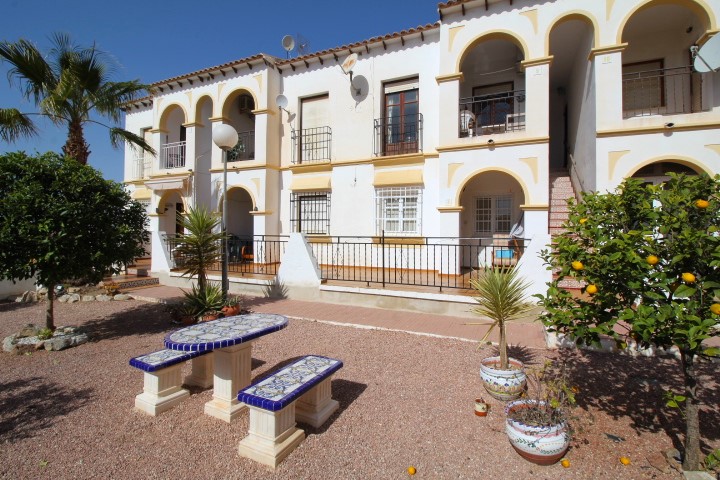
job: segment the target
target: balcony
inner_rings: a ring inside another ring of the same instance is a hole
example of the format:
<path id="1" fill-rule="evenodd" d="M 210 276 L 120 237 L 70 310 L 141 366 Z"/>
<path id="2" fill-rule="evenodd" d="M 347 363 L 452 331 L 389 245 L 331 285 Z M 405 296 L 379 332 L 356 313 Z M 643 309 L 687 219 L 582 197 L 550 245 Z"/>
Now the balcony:
<path id="1" fill-rule="evenodd" d="M 164 145 L 161 150 L 160 169 L 168 169 L 181 168 L 185 167 L 186 161 L 186 144 L 185 140 L 180 142 L 169 143 Z"/>
<path id="2" fill-rule="evenodd" d="M 146 170 L 146 164 L 144 155 L 139 155 L 134 158 L 132 166 L 132 180 L 140 180 L 146 178 L 150 172 L 148 167 Z"/>
<path id="3" fill-rule="evenodd" d="M 460 138 L 503 133 L 525 130 L 525 90 L 516 90 L 464 98 L 460 99 L 459 105 L 458 130 Z"/>
<path id="4" fill-rule="evenodd" d="M 702 110 L 702 99 L 701 94 L 702 84 L 700 75 L 692 73 L 692 66 L 658 69 L 623 74 L 622 82 L 623 94 L 623 118 L 657 115 L 680 114 L 698 112 Z"/>
<path id="5" fill-rule="evenodd" d="M 238 142 L 234 148 L 228 151 L 227 157 L 227 161 L 230 162 L 248 160 L 253 160 L 255 157 L 255 133 L 254 129 L 249 131 L 238 132 Z"/>
<path id="6" fill-rule="evenodd" d="M 423 118 L 421 113 L 402 115 L 402 116 L 378 118 L 374 120 L 374 154 L 377 156 L 383 156 L 398 155 L 422 152 L 422 142 Z"/>
<path id="7" fill-rule="evenodd" d="M 304 129 L 298 131 L 292 130 L 293 154 L 292 163 L 296 164 L 317 163 L 331 160 L 331 146 L 332 132 L 329 126 Z"/>

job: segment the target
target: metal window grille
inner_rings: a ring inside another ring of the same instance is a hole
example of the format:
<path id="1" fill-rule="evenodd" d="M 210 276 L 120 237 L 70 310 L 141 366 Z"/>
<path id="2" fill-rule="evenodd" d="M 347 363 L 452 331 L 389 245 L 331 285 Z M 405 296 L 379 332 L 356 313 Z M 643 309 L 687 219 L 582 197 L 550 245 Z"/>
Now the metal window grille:
<path id="1" fill-rule="evenodd" d="M 330 192 L 304 192 L 291 194 L 291 227 L 294 232 L 300 232 L 308 234 L 329 234 L 330 228 L 330 204 L 331 196 Z"/>
<path id="2" fill-rule="evenodd" d="M 422 114 L 418 113 L 399 116 L 379 118 L 374 120 L 374 153 L 378 156 L 398 155 L 403 154 L 422 152 L 423 120 Z"/>
<path id="3" fill-rule="evenodd" d="M 313 163 L 331 160 L 331 145 L 332 131 L 329 126 L 318 127 L 303 129 L 299 131 L 292 130 L 293 154 L 292 163 Z"/>
<path id="4" fill-rule="evenodd" d="M 486 196 L 484 197 L 476 197 L 475 202 L 476 206 L 475 211 L 475 232 L 478 234 L 487 234 L 509 232 L 511 228 L 512 210 L 512 196 Z"/>
<path id="5" fill-rule="evenodd" d="M 376 189 L 376 208 L 378 235 L 383 232 L 387 235 L 421 235 L 421 210 L 422 190 L 418 187 L 388 187 Z"/>

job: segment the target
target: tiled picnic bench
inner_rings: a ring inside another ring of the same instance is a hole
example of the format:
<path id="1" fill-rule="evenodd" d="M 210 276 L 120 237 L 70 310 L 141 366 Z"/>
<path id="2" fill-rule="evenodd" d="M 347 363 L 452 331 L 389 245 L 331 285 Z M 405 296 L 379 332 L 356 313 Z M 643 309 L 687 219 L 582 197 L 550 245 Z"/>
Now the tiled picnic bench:
<path id="1" fill-rule="evenodd" d="M 205 413 L 229 422 L 236 418 L 245 406 L 236 400 L 237 391 L 250 383 L 251 367 L 251 349 L 253 340 L 286 327 L 288 322 L 285 316 L 271 314 L 247 314 L 189 326 L 175 331 L 167 335 L 164 341 L 166 349 L 130 359 L 130 365 L 144 371 L 144 391 L 136 397 L 135 406 L 140 410 L 151 415 L 156 415 L 173 407 L 188 397 L 189 392 L 181 388 L 180 371 L 185 361 L 192 360 L 192 373 L 183 380 L 186 385 L 195 385 L 205 388 L 214 386 L 213 399 L 205 405 Z"/>
<path id="2" fill-rule="evenodd" d="M 238 400 L 248 405 L 250 412 L 248 435 L 239 443 L 239 454 L 274 468 L 305 439 L 304 431 L 296 427 L 296 420 L 318 428 L 338 409 L 339 403 L 331 398 L 331 376 L 344 365 L 341 361 L 327 357 L 311 355 L 301 358 L 239 392 Z"/>

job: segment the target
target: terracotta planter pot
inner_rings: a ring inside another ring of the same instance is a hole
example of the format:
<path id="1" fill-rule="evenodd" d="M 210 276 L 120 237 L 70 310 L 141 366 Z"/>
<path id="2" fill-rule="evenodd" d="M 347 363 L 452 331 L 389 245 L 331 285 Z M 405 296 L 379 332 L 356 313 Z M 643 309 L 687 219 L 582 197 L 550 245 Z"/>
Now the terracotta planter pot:
<path id="1" fill-rule="evenodd" d="M 239 305 L 234 305 L 236 306 L 226 306 L 222 308 L 222 312 L 224 313 L 226 317 L 235 316 L 239 314 L 240 313 L 240 309 Z"/>
<path id="2" fill-rule="evenodd" d="M 499 369 L 500 357 L 487 357 L 481 361 L 481 378 L 486 391 L 493 397 L 502 401 L 507 401 L 514 400 L 520 397 L 525 390 L 526 386 L 526 376 L 523 363 L 513 358 L 509 358 L 509 363 L 512 368 L 507 370 L 503 370 Z"/>
<path id="3" fill-rule="evenodd" d="M 209 313 L 202 316 L 202 321 L 209 321 L 216 320 L 221 317 L 220 316 L 218 313 Z"/>
<path id="4" fill-rule="evenodd" d="M 531 408 L 539 402 L 535 400 L 518 400 L 507 404 L 506 409 L 506 432 L 513 448 L 524 458 L 539 465 L 552 465 L 561 459 L 568 449 L 570 440 L 568 432 L 568 426 L 566 422 L 555 425 L 539 427 L 528 425 L 511 418 L 514 411 L 525 408 Z"/>

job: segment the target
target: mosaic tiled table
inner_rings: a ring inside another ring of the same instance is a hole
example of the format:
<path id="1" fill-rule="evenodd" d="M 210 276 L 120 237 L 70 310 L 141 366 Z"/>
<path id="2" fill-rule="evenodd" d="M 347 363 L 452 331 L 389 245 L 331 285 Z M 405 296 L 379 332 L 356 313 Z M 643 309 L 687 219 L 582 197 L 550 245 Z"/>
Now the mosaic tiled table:
<path id="1" fill-rule="evenodd" d="M 224 318 L 193 325 L 174 331 L 165 337 L 165 347 L 172 350 L 191 352 L 213 351 L 213 399 L 205 405 L 205 413 L 228 422 L 236 418 L 247 407 L 238 401 L 236 397 L 238 391 L 250 384 L 252 341 L 260 337 L 285 328 L 288 323 L 287 318 L 281 315 L 256 313 Z"/>

